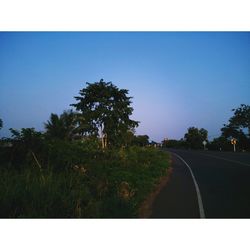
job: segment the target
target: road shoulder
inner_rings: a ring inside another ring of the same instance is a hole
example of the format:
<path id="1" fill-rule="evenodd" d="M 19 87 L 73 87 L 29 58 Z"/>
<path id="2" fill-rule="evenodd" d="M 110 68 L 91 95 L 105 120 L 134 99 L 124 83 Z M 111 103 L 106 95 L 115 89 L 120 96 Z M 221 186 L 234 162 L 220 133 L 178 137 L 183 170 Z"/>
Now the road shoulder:
<path id="1" fill-rule="evenodd" d="M 152 212 L 149 218 L 200 218 L 200 215 L 196 190 L 191 174 L 188 168 L 178 157 L 171 153 L 172 165 L 172 172 L 170 177 L 168 181 L 165 186 L 161 189 L 159 193 L 155 198 L 152 205 Z"/>

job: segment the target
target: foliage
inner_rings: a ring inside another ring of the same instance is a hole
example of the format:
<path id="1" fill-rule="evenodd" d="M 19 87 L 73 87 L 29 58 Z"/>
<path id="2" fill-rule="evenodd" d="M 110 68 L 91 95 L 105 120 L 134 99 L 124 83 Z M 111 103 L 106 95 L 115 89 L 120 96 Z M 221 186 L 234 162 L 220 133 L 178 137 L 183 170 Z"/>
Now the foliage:
<path id="1" fill-rule="evenodd" d="M 163 147 L 172 148 L 186 148 L 186 143 L 183 139 L 179 140 L 170 140 L 166 139 L 162 141 L 162 143 Z"/>
<path id="2" fill-rule="evenodd" d="M 138 146 L 143 147 L 149 145 L 149 136 L 147 135 L 135 135 L 133 130 L 129 130 L 123 134 L 123 138 L 124 146 Z"/>
<path id="3" fill-rule="evenodd" d="M 205 140 L 207 140 L 207 136 L 208 134 L 207 130 L 203 129 L 204 128 L 199 129 L 194 127 L 190 127 L 189 129 L 188 127 L 188 131 L 184 136 L 186 143 L 189 148 L 198 149 L 202 148 L 202 142 Z"/>
<path id="4" fill-rule="evenodd" d="M 68 140 L 72 140 L 76 134 L 77 132 L 77 125 L 76 114 L 71 110 L 67 111 L 64 111 L 59 117 L 57 114 L 51 113 L 50 118 L 45 125 L 46 133 L 49 138 L 55 139 Z"/>
<path id="5" fill-rule="evenodd" d="M 87 87 L 82 89 L 79 93 L 81 95 L 74 98 L 78 101 L 76 104 L 70 104 L 73 106 L 80 112 L 86 123 L 88 125 L 86 131 L 87 133 L 94 134 L 100 132 L 100 136 L 102 140 L 103 147 L 110 145 L 112 146 L 124 144 L 126 139 L 124 137 L 128 131 L 138 126 L 138 122 L 130 119 L 129 117 L 132 113 L 133 109 L 130 105 L 131 103 L 131 97 L 127 96 L 129 90 L 123 89 L 119 89 L 114 85 L 110 82 L 104 82 L 102 78 L 99 82 L 91 83 L 87 83 Z"/>
<path id="6" fill-rule="evenodd" d="M 0 169 L 0 192 L 1 202 L 0 217 L 50 218 L 63 218 L 72 217 L 95 218 L 112 218 L 116 217 L 123 218 L 128 218 L 136 217 L 139 206 L 142 202 L 153 189 L 161 176 L 166 175 L 166 170 L 168 166 L 168 154 L 152 148 L 146 148 L 132 147 L 119 149 L 101 150 L 91 149 L 90 143 L 87 151 L 87 145 L 75 144 L 68 142 L 69 147 L 64 160 L 57 145 L 53 145 L 59 154 L 57 158 L 55 151 L 53 157 L 55 165 L 58 160 L 58 165 L 65 164 L 65 160 L 72 154 L 71 162 L 72 164 L 70 168 L 44 168 L 40 170 L 36 167 L 32 167 L 25 165 L 18 170 L 9 168 L 2 166 Z"/>
<path id="7" fill-rule="evenodd" d="M 145 146 L 149 144 L 149 136 L 147 135 L 137 135 L 139 136 L 134 136 L 133 141 L 132 139 L 132 144 L 138 146 Z"/>
<path id="8" fill-rule="evenodd" d="M 242 129 L 238 129 L 229 124 L 230 125 L 226 125 L 221 129 L 222 133 L 222 137 L 226 138 L 230 146 L 230 141 L 233 137 L 234 138 L 237 140 L 237 146 L 239 149 L 246 150 L 250 145 L 250 140 L 243 131 Z M 232 148 L 231 146 L 230 149 Z"/>
<path id="9" fill-rule="evenodd" d="M 0 121 L 0 130 L 3 126 L 3 122 L 1 118 Z"/>
<path id="10" fill-rule="evenodd" d="M 230 140 L 228 140 L 225 136 L 221 136 L 217 138 L 215 138 L 210 142 L 208 143 L 207 148 L 210 150 L 227 151 L 232 150 L 232 146 L 230 142 Z"/>
<path id="11" fill-rule="evenodd" d="M 222 136 L 224 136 L 226 138 L 237 138 L 242 135 L 244 135 L 243 131 L 240 129 L 239 131 L 234 125 L 233 127 L 230 123 L 229 125 L 225 125 L 223 126 L 225 127 L 221 128 Z"/>
<path id="12" fill-rule="evenodd" d="M 221 129 L 221 133 L 222 131 L 221 137 L 217 138 L 211 143 L 211 147 L 222 148 L 225 150 L 232 150 L 232 146 L 230 144 L 230 139 L 234 138 L 237 139 L 237 145 L 236 147 L 240 150 L 246 150 L 250 148 L 250 107 L 249 105 L 241 104 L 241 106 L 236 109 L 231 110 L 234 111 L 234 115 L 229 119 L 229 123 L 224 125 L 223 129 L 222 127 Z M 248 134 L 244 133 L 244 129 L 248 129 Z"/>
<path id="13" fill-rule="evenodd" d="M 37 132 L 34 128 L 24 128 L 20 130 L 10 129 L 13 138 L 3 141 L 0 145 L 0 217 L 37 218 L 93 218 L 136 217 L 140 205 L 154 188 L 161 176 L 165 176 L 169 163 L 168 154 L 145 146 L 149 144 L 147 135 L 134 136 L 134 129 L 139 123 L 130 119 L 133 110 L 131 106 L 131 97 L 128 97 L 128 90 L 118 88 L 110 82 L 105 83 L 101 78 L 100 82 L 88 83 L 85 89 L 80 90 L 80 96 L 75 98 L 78 102 L 74 106 L 77 112 L 65 111 L 60 115 L 52 113 L 49 120 L 45 124 L 46 133 Z M 98 138 L 99 132 L 102 140 Z"/>
<path id="14" fill-rule="evenodd" d="M 22 128 L 21 131 L 17 130 L 11 128 L 10 130 L 12 134 L 12 139 L 8 140 L 6 140 L 6 144 L 10 145 L 2 151 L 4 151 L 2 157 L 2 162 L 6 161 L 8 162 L 8 166 L 15 167 L 19 167 L 28 160 L 28 157 L 32 162 L 35 161 L 37 165 L 37 161 L 36 154 L 42 154 L 44 151 L 45 143 L 44 139 L 44 135 L 40 132 L 34 130 L 36 129 L 32 128 Z"/>
<path id="15" fill-rule="evenodd" d="M 51 141 L 48 143 L 48 147 L 46 148 L 47 158 L 45 165 L 49 168 L 59 171 L 63 170 L 67 170 L 71 168 L 76 165 L 83 164 L 95 158 L 100 152 L 98 149 L 99 145 L 98 141 L 89 139 L 90 140 L 78 141 L 73 141 L 71 142 L 59 140 Z"/>
<path id="16" fill-rule="evenodd" d="M 29 149 L 33 149 L 37 147 L 38 147 L 39 142 L 43 139 L 43 134 L 40 132 L 34 130 L 36 129 L 32 128 L 22 128 L 21 131 L 20 131 L 10 128 L 10 130 L 12 134 L 13 141 L 22 143 L 24 147 L 28 148 Z"/>
<path id="17" fill-rule="evenodd" d="M 248 136 L 250 136 L 250 106 L 248 105 L 242 104 L 236 109 L 231 110 L 234 111 L 234 116 L 229 119 L 230 126 L 236 127 L 236 129 L 240 129 L 247 128 L 248 130 Z"/>
<path id="18" fill-rule="evenodd" d="M 7 171 L 4 169 L 1 170 L 0 192 L 1 202 L 0 217 L 31 218 L 62 218 L 86 216 L 91 217 L 91 209 L 89 209 L 91 201 L 91 195 L 84 181 L 84 177 L 72 171 L 68 172 L 64 172 L 54 173 L 50 171 L 44 171 L 42 174 L 34 168 L 25 168 L 22 172 L 18 171 Z M 81 215 L 79 209 L 80 208 L 85 205 Z"/>

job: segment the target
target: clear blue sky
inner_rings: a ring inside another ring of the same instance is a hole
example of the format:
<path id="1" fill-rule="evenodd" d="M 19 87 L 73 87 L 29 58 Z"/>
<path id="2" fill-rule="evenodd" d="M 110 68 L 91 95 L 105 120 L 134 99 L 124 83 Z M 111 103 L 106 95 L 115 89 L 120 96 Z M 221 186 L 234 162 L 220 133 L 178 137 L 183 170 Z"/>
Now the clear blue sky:
<path id="1" fill-rule="evenodd" d="M 179 139 L 183 137 L 188 127 L 193 126 L 207 129 L 211 137 L 219 135 L 221 126 L 227 122 L 232 114 L 231 109 L 237 107 L 242 103 L 250 105 L 250 33 L 206 32 L 202 33 L 198 32 L 177 33 L 171 32 L 99 32 L 61 33 L 57 32 L 37 33 L 6 33 L 0 32 L 0 116 L 4 123 L 4 127 L 0 132 L 0 136 L 9 136 L 8 128 L 34 127 L 39 130 L 43 130 L 43 123 L 47 121 L 51 112 L 60 114 L 64 110 L 70 108 L 69 104 L 74 103 L 74 96 L 78 95 L 79 90 L 85 86 L 85 82 L 93 82 L 98 81 L 102 78 L 106 81 L 111 81 L 120 88 L 127 88 L 133 99 L 134 112 L 132 118 L 141 122 L 136 134 L 148 134 L 152 140 L 160 141 L 165 137 Z"/>

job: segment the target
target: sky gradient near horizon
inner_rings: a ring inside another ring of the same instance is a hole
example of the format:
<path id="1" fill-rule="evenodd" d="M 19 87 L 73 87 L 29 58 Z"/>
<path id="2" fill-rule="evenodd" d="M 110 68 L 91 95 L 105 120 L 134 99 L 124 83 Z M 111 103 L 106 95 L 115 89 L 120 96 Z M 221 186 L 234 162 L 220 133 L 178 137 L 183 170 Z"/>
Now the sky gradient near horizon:
<path id="1" fill-rule="evenodd" d="M 80 89 L 86 86 L 85 82 L 96 82 L 102 78 L 106 81 L 112 81 L 117 87 L 128 89 L 133 102 L 133 119 L 140 121 L 140 125 L 136 130 L 138 134 L 148 134 L 151 140 L 160 142 L 163 138 L 178 139 L 182 138 L 190 126 L 208 129 L 209 138 L 220 136 L 220 129 L 233 114 L 231 109 L 238 107 L 241 103 L 250 104 L 250 32 L 0 32 L 0 117 L 5 125 L 0 131 L 0 137 L 9 136 L 8 128 L 34 127 L 38 130 L 43 130 L 43 123 L 47 121 L 51 112 L 59 114 L 63 111 L 70 108 L 69 104 L 76 102 L 72 96 L 77 96 Z"/>

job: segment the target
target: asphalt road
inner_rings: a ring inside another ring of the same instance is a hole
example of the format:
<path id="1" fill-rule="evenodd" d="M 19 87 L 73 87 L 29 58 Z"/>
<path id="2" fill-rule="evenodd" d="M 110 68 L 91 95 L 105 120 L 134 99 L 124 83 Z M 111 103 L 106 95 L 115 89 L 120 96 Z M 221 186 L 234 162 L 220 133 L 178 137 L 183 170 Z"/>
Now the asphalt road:
<path id="1" fill-rule="evenodd" d="M 181 150 L 175 150 L 171 149 L 173 173 L 168 184 L 162 190 L 155 200 L 152 212 L 152 218 L 201 218 L 200 205 L 202 205 L 205 218 L 250 218 L 250 153 L 244 153 L 223 152 L 203 151 Z M 189 165 L 197 184 L 200 195 L 201 204 L 200 204 L 193 178 L 188 168 Z M 188 166 L 178 157 L 179 155 L 188 165 Z"/>

